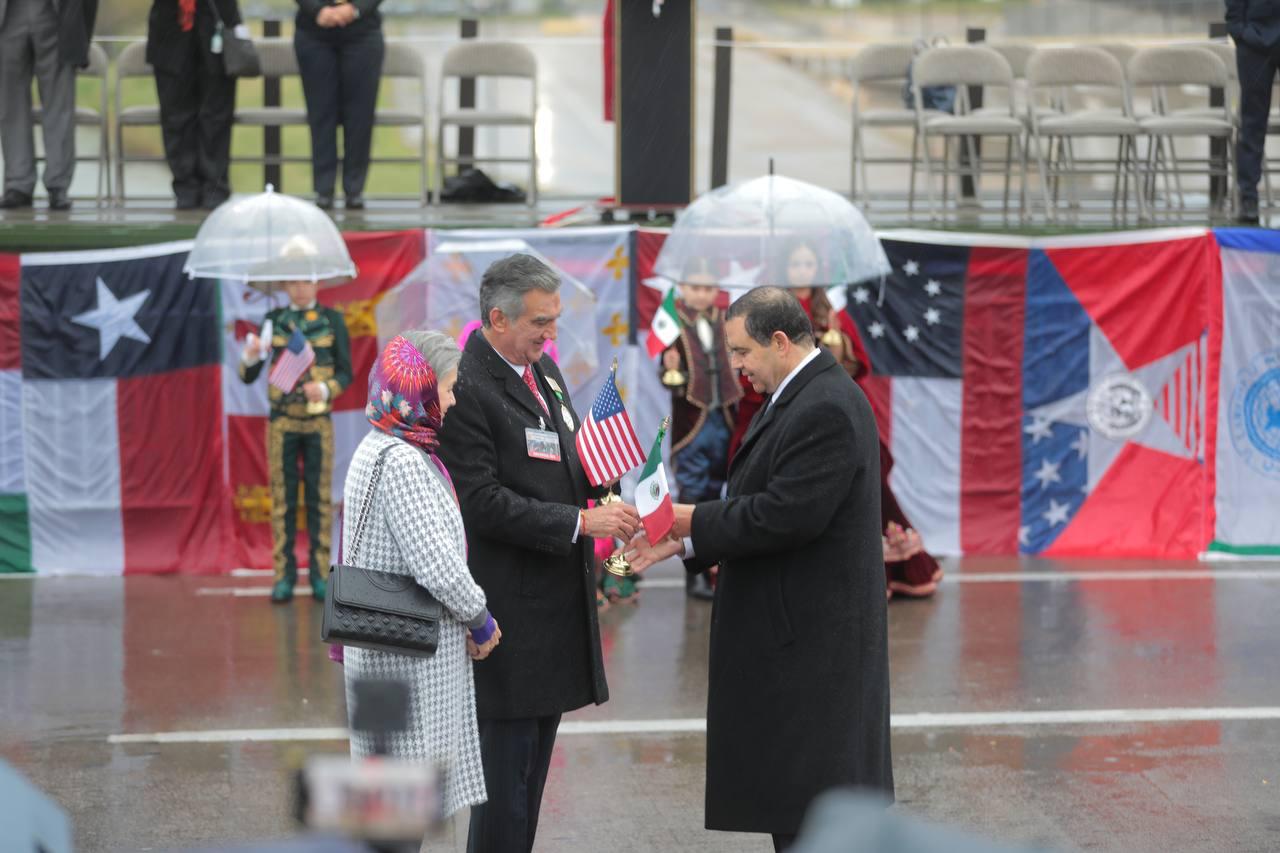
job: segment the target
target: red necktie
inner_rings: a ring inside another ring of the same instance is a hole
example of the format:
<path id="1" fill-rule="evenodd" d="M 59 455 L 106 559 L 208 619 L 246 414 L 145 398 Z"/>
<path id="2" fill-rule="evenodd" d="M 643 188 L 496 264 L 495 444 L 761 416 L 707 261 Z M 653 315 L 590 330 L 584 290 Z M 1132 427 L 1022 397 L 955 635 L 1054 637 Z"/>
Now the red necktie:
<path id="1" fill-rule="evenodd" d="M 549 415 L 549 410 L 537 386 L 537 384 L 530 366 L 526 365 L 523 372 L 522 377 L 525 383 L 546 414 Z"/>
<path id="2" fill-rule="evenodd" d="M 181 31 L 186 32 L 191 31 L 193 27 L 196 8 L 196 0 L 179 0 L 178 18 Z"/>

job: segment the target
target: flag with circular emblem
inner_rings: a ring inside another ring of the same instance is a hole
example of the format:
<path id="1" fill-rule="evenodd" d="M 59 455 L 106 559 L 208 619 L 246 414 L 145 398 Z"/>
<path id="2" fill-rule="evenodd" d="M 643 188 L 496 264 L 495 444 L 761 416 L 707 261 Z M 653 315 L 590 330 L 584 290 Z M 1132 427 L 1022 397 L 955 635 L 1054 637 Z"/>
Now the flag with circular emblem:
<path id="1" fill-rule="evenodd" d="M 656 542 L 669 534 L 674 522 L 674 512 L 662 458 L 662 443 L 666 430 L 665 421 L 657 435 L 648 456 L 635 492 L 635 503 L 650 542 Z"/>

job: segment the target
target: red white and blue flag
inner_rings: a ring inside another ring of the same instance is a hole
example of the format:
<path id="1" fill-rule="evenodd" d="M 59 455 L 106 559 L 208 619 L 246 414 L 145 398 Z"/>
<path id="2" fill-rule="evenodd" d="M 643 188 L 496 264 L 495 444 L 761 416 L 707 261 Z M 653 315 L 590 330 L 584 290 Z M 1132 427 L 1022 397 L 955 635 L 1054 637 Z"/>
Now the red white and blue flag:
<path id="1" fill-rule="evenodd" d="M 1194 557 L 1208 540 L 1205 469 L 1205 369 L 1207 362 L 1207 282 L 1217 278 L 1217 245 L 1208 231 L 1188 231 L 1155 235 L 1115 235 L 1113 245 L 1092 236 L 1087 249 L 1068 240 L 1016 241 L 974 246 L 981 238 L 927 234 L 928 243 L 896 238 L 883 241 L 894 270 L 884 284 L 849 287 L 848 308 L 860 331 L 875 373 L 869 383 L 881 430 L 895 458 L 890 485 L 930 549 L 942 553 L 1022 553 Z"/>
<path id="2" fill-rule="evenodd" d="M 224 571 L 226 553 L 218 292 L 216 282 L 186 279 L 181 272 L 189 243 L 101 251 L 28 254 L 0 264 L 0 399 L 0 571 L 36 571 L 42 573 L 207 572 Z"/>
<path id="3" fill-rule="evenodd" d="M 288 342 L 270 372 L 269 383 L 287 395 L 291 393 L 301 378 L 315 362 L 315 352 L 299 329 L 295 328 Z"/>
<path id="4" fill-rule="evenodd" d="M 616 374 L 611 372 L 600 390 L 576 436 L 575 445 L 589 482 L 598 486 L 622 476 L 645 462 L 645 455 L 623 404 L 616 385 Z"/>

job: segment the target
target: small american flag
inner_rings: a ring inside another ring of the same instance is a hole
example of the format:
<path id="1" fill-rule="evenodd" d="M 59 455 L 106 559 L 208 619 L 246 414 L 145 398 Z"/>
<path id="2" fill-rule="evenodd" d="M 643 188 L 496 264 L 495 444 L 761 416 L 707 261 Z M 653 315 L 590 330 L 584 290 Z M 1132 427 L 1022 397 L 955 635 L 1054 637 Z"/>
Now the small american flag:
<path id="1" fill-rule="evenodd" d="M 269 373 L 269 383 L 286 394 L 292 392 L 300 378 L 308 371 L 315 361 L 315 353 L 311 346 L 299 330 L 295 328 L 287 344 Z"/>
<path id="2" fill-rule="evenodd" d="M 616 388 L 615 373 L 611 372 L 596 398 L 575 439 L 576 448 L 590 483 L 597 486 L 620 477 L 645 462 L 645 455 Z"/>

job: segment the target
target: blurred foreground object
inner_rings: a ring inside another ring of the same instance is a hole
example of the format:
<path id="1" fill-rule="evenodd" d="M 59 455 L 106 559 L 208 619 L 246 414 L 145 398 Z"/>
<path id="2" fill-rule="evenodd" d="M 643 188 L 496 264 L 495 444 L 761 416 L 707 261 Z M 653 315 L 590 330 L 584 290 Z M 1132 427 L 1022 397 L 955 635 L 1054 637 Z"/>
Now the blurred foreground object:
<path id="1" fill-rule="evenodd" d="M 50 798 L 44 794 L 7 763 L 0 759 L 0 850 L 4 853 L 69 853 L 73 850 L 71 824 L 65 812 Z"/>
<path id="2" fill-rule="evenodd" d="M 848 789 L 828 791 L 816 800 L 807 812 L 800 834 L 788 853 L 1037 853 L 1047 853 L 1047 849 L 1004 845 L 951 829 L 927 824 L 900 811 L 887 809 L 882 799 Z"/>
<path id="3" fill-rule="evenodd" d="M 356 762 L 344 756 L 326 755 L 311 757 L 299 775 L 298 819 L 309 831 L 341 834 L 384 850 L 417 851 L 424 838 L 439 829 L 441 812 L 441 798 L 436 767 L 416 761 L 400 761 L 384 757 Z M 389 680 L 365 680 L 354 683 L 351 716 L 352 729 L 372 734 L 379 756 L 386 756 L 387 735 L 409 727 L 409 688 L 404 682 Z"/>

